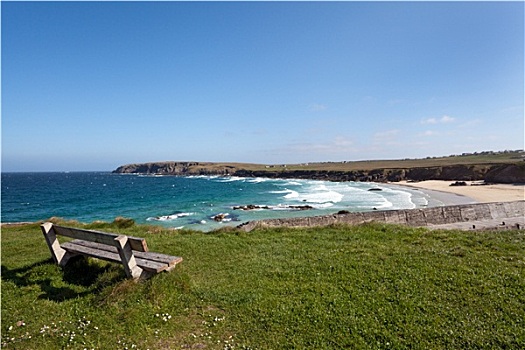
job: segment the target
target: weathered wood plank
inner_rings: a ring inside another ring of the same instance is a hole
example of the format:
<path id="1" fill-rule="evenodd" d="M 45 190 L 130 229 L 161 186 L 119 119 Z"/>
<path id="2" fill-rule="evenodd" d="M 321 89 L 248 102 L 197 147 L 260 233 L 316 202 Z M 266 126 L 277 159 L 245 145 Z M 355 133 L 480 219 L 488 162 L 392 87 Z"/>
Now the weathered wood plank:
<path id="1" fill-rule="evenodd" d="M 164 263 L 170 266 L 175 265 L 183 260 L 182 257 L 174 256 L 172 256 L 160 253 L 152 252 L 135 252 L 135 256 L 138 257 L 149 260 Z"/>
<path id="2" fill-rule="evenodd" d="M 161 253 L 149 252 L 146 242 L 144 238 L 121 235 L 91 230 L 87 230 L 58 226 L 51 223 L 44 223 L 41 228 L 54 260 L 62 266 L 66 264 L 70 257 L 77 255 L 83 255 L 112 262 L 121 263 L 124 267 L 127 276 L 137 279 L 149 278 L 152 274 L 164 271 L 169 271 L 173 269 L 177 263 L 182 261 L 181 257 L 167 255 Z M 58 235 L 73 238 L 73 241 L 60 244 L 56 236 Z"/>
<path id="3" fill-rule="evenodd" d="M 113 233 L 109 233 L 91 230 L 86 230 L 74 228 L 65 227 L 54 225 L 53 224 L 53 228 L 56 234 L 76 239 L 81 239 L 83 240 L 96 242 L 105 244 L 115 246 L 115 240 L 119 235 Z M 130 243 L 132 249 L 138 251 L 147 252 L 148 250 L 145 238 L 127 236 Z"/>
<path id="4" fill-rule="evenodd" d="M 69 257 L 64 249 L 62 249 L 58 240 L 52 223 L 46 223 L 41 225 L 41 229 L 44 236 L 47 244 L 55 263 L 62 266 L 66 264 Z"/>
<path id="5" fill-rule="evenodd" d="M 118 252 L 112 252 L 105 250 L 101 250 L 94 248 L 76 244 L 71 242 L 62 243 L 62 248 L 69 252 L 80 254 L 113 262 L 122 263 Z"/>
<path id="6" fill-rule="evenodd" d="M 170 266 L 174 265 L 182 261 L 182 257 L 168 255 L 160 253 L 152 252 L 137 252 L 139 251 L 134 252 L 135 258 L 141 258 L 147 260 L 151 260 L 151 261 L 164 263 Z M 104 250 L 112 252 L 117 253 L 116 247 L 106 245 L 94 242 L 85 241 L 81 240 L 73 240 L 72 243 L 78 244 L 97 249 Z"/>
<path id="7" fill-rule="evenodd" d="M 130 241 L 127 236 L 123 235 L 119 235 L 114 241 L 115 241 L 120 257 L 126 273 L 128 277 L 139 278 L 142 273 L 142 269 L 137 265 L 133 251 L 131 247 Z"/>
<path id="8" fill-rule="evenodd" d="M 105 249 L 99 249 L 95 247 L 89 246 L 82 244 L 78 244 L 78 242 L 87 242 L 85 241 L 74 241 L 68 242 L 62 244 L 63 249 L 71 253 L 80 254 L 112 262 L 123 263 L 115 247 L 114 251 L 110 251 Z M 145 270 L 158 273 L 159 272 L 170 269 L 171 266 L 165 263 L 152 261 L 153 260 L 143 259 L 136 257 L 136 262 L 139 267 Z M 109 246 L 101 245 L 104 247 L 108 247 Z"/>

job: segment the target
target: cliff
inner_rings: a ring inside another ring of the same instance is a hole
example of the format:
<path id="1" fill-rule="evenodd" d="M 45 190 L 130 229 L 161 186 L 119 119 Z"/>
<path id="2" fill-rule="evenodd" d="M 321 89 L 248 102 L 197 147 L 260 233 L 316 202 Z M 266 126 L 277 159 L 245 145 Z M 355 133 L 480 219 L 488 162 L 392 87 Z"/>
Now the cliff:
<path id="1" fill-rule="evenodd" d="M 179 176 L 200 175 L 233 175 L 237 168 L 233 165 L 223 165 L 220 163 L 186 162 L 166 161 L 168 162 L 157 162 L 133 164 L 129 164 L 118 167 L 113 173 L 128 174 L 139 174 L 162 175 L 175 175 Z"/>
<path id="2" fill-rule="evenodd" d="M 283 168 L 262 168 L 246 167 L 242 165 L 231 163 L 174 162 L 155 162 L 153 163 L 129 164 L 118 167 L 113 173 L 165 175 L 187 176 L 192 175 L 215 175 L 249 177 L 308 179 L 334 181 L 383 182 L 438 180 L 478 181 L 482 180 L 493 183 L 525 183 L 525 163 L 501 164 L 463 164 L 443 166 L 403 168 L 382 168 L 367 170 L 317 170 L 313 169 L 295 170 Z"/>

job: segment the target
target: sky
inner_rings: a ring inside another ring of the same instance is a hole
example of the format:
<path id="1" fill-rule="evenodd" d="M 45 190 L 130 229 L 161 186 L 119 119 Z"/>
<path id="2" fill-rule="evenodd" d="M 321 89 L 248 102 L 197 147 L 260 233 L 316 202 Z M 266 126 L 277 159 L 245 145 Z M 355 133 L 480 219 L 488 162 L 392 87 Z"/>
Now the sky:
<path id="1" fill-rule="evenodd" d="M 11 2 L 1 1 L 1 81 L 2 171 L 110 171 L 123 164 L 159 161 L 243 162 L 269 164 L 386 159 L 420 158 L 474 152 L 524 149 L 524 2 Z"/>

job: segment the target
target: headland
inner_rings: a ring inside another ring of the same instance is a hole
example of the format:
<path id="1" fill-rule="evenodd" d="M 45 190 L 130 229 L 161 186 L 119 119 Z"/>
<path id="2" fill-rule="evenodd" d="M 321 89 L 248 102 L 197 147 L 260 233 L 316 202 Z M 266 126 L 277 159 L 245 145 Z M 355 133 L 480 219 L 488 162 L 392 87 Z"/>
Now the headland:
<path id="1" fill-rule="evenodd" d="M 186 176 L 197 175 L 213 175 L 247 177 L 306 179 L 330 181 L 387 182 L 438 180 L 451 181 L 484 181 L 488 183 L 502 183 L 506 184 L 525 183 L 525 151 L 506 151 L 504 152 L 492 152 L 435 158 L 392 160 L 354 161 L 290 164 L 279 164 L 227 163 L 183 161 L 171 161 L 129 164 L 120 166 L 112 172 L 123 174 L 140 174 Z"/>
<path id="2" fill-rule="evenodd" d="M 339 223 L 359 223 L 371 221 L 406 224 L 412 226 L 432 226 L 439 227 L 443 225 L 460 228 L 460 224 L 467 224 L 469 228 L 496 228 L 506 221 L 512 228 L 523 228 L 525 224 L 523 220 L 525 193 L 525 152 L 520 151 L 486 152 L 436 158 L 368 161 L 269 165 L 246 163 L 176 162 L 158 162 L 122 165 L 114 173 L 182 176 L 209 175 L 295 179 L 305 179 L 342 182 L 347 181 L 388 183 L 393 185 L 408 186 L 419 189 L 435 197 L 440 197 L 445 206 L 437 208 L 426 208 L 414 210 L 396 210 L 361 213 L 350 213 L 346 212 L 315 217 L 280 219 L 273 219 L 246 223 L 238 226 L 247 231 L 259 226 L 321 226 Z"/>

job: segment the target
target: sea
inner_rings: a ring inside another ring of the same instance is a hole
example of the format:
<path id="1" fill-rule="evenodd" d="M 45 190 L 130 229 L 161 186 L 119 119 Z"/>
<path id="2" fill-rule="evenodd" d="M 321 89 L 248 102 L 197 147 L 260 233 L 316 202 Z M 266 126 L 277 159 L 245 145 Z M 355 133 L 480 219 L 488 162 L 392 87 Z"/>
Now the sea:
<path id="1" fill-rule="evenodd" d="M 139 224 L 153 224 L 175 229 L 192 229 L 206 232 L 226 226 L 236 226 L 248 221 L 267 219 L 324 215 L 335 213 L 344 210 L 351 212 L 379 210 L 409 209 L 444 205 L 440 201 L 417 189 L 386 184 L 359 182 L 330 182 L 326 181 L 208 176 L 163 176 L 124 174 L 115 174 L 108 172 L 39 173 L 1 173 L 1 223 L 44 221 L 49 218 L 56 217 L 88 223 L 95 221 L 112 221 L 119 216 L 132 219 Z M 243 210 L 235 207 L 251 206 L 252 210 Z"/>

